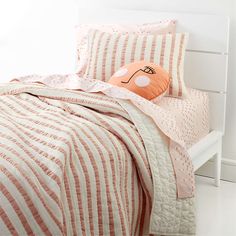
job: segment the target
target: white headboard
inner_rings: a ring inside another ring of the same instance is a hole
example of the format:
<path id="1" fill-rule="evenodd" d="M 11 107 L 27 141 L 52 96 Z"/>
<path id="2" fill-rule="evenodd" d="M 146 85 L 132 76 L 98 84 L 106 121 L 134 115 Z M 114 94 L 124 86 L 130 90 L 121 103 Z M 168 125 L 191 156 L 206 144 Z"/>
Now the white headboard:
<path id="1" fill-rule="evenodd" d="M 185 67 L 185 79 L 187 86 L 209 92 L 210 98 L 211 129 L 217 130 L 224 133 L 225 121 L 226 100 L 227 84 L 228 57 L 229 39 L 229 17 L 224 16 L 196 14 L 174 13 L 168 13 L 149 11 L 129 10 L 107 9 L 83 9 L 79 9 L 78 19 L 78 23 L 142 23 L 153 22 L 164 19 L 176 19 L 178 23 L 177 31 L 184 32 L 189 32 L 190 36 L 186 54 Z"/>

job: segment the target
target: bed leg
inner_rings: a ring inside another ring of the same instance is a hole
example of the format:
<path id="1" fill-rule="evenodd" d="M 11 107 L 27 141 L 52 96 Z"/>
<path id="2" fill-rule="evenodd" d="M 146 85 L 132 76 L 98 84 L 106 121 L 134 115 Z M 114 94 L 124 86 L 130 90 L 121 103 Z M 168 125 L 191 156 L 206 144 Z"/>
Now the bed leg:
<path id="1" fill-rule="evenodd" d="M 215 186 L 218 187 L 220 186 L 221 170 L 221 163 L 222 147 L 222 139 L 221 139 L 217 142 L 219 142 L 218 147 L 218 151 L 216 155 L 215 156 L 214 161 L 215 171 L 214 169 L 215 175 Z"/>

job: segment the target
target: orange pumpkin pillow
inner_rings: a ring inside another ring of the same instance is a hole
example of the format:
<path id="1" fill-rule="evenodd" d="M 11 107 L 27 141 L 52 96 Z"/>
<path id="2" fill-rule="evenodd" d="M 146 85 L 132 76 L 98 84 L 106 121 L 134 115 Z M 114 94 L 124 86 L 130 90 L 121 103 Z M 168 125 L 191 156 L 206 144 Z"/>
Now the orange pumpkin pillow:
<path id="1" fill-rule="evenodd" d="M 124 66 L 114 73 L 108 82 L 109 83 L 121 87 L 123 87 L 149 100 L 151 100 L 159 96 L 164 93 L 168 89 L 170 82 L 170 76 L 163 68 L 156 64 L 143 61 L 138 61 L 140 62 L 135 62 Z"/>

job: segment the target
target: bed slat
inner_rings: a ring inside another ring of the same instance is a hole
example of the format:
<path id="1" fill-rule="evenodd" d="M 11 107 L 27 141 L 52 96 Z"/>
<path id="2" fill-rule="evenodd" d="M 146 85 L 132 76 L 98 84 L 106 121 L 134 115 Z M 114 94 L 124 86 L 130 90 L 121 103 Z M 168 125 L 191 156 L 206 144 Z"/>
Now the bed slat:
<path id="1" fill-rule="evenodd" d="M 213 91 L 218 92 L 227 92 L 227 80 L 225 79 L 227 76 L 227 65 L 228 55 L 222 55 L 207 53 L 190 52 L 186 52 L 185 65 L 185 78 L 186 84 L 190 87 L 198 89 Z"/>

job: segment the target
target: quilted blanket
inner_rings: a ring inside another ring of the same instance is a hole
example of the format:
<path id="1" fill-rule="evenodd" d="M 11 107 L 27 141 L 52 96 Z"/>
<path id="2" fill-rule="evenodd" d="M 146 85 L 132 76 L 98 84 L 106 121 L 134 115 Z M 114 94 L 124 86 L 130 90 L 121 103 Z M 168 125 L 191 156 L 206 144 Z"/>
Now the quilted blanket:
<path id="1" fill-rule="evenodd" d="M 108 96 L 103 93 L 92 93 L 52 88 L 37 84 L 14 83 L 0 86 L 0 229 L 1 235 L 146 235 L 150 234 L 163 235 L 194 235 L 195 229 L 194 207 L 192 194 L 185 198 L 177 198 L 178 186 L 176 182 L 176 171 L 169 153 L 170 139 L 160 129 L 154 120 L 129 101 Z M 171 154 L 179 152 L 177 146 Z"/>

